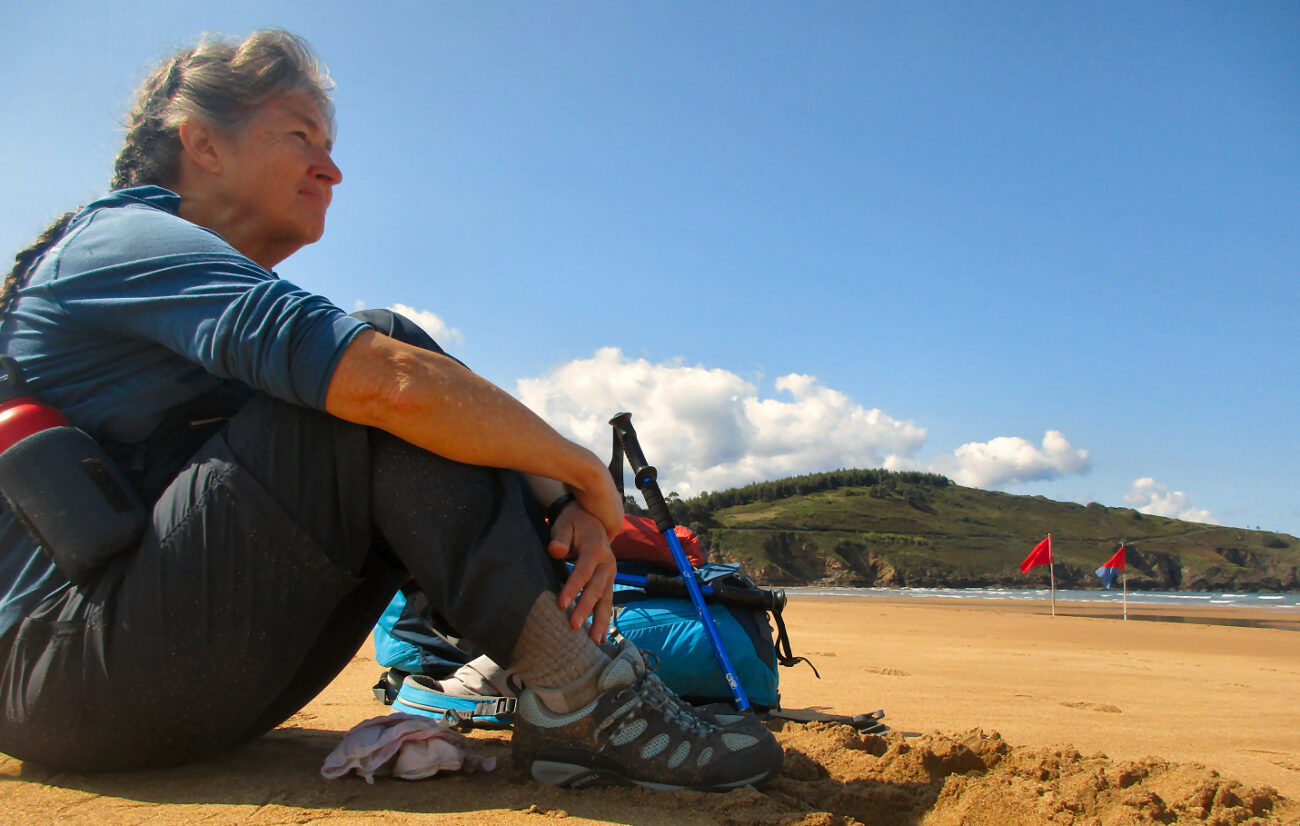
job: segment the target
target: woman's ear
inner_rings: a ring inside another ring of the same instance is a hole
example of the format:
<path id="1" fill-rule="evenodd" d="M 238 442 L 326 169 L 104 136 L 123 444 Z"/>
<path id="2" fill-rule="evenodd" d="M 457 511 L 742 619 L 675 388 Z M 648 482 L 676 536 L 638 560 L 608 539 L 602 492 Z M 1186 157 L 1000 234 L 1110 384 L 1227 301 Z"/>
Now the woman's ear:
<path id="1" fill-rule="evenodd" d="M 218 135 L 206 124 L 194 118 L 187 118 L 178 126 L 178 136 L 183 147 L 184 157 L 206 172 L 215 175 L 220 174 L 222 166 L 222 153 Z"/>

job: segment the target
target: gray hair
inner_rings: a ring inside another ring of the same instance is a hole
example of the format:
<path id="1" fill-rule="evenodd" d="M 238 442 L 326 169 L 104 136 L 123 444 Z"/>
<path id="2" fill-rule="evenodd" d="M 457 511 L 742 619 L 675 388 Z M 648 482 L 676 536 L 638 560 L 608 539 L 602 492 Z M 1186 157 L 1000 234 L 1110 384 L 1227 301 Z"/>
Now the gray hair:
<path id="1" fill-rule="evenodd" d="M 326 68 L 303 39 L 281 29 L 254 32 L 241 42 L 205 38 L 195 48 L 183 50 L 156 68 L 141 84 L 128 117 L 125 143 L 115 162 L 111 189 L 151 184 L 168 186 L 177 174 L 181 149 L 178 126 L 191 117 L 230 135 L 242 129 L 260 105 L 287 94 L 305 93 L 319 106 L 331 137 L 334 131 L 333 110 L 329 95 L 334 86 Z"/>
<path id="2" fill-rule="evenodd" d="M 115 161 L 112 190 L 149 184 L 164 186 L 174 183 L 182 150 L 178 126 L 188 118 L 195 118 L 229 135 L 245 127 L 259 105 L 287 94 L 305 93 L 317 104 L 331 138 L 334 132 L 333 108 L 329 95 L 334 86 L 327 70 L 304 40 L 281 29 L 255 32 L 239 43 L 206 38 L 193 48 L 183 50 L 155 69 L 137 90 L 134 106 L 129 114 L 125 142 Z M 6 313 L 37 260 L 62 237 L 74 213 L 64 214 L 29 247 L 16 254 L 14 267 L 0 286 L 0 316 Z"/>

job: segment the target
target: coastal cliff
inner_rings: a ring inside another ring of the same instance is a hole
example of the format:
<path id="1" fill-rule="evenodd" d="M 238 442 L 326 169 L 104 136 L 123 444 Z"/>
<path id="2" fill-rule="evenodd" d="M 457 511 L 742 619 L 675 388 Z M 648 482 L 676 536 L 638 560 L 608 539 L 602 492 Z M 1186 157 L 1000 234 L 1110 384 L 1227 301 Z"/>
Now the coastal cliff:
<path id="1" fill-rule="evenodd" d="M 966 488 L 938 475 L 867 470 L 846 470 L 779 480 L 682 500 L 670 495 L 670 506 L 678 521 L 699 532 L 712 561 L 737 562 L 759 583 L 777 586 L 801 585 L 931 587 L 1042 587 L 1049 581 L 1046 566 L 1022 575 L 1018 564 L 1041 538 L 1052 533 L 1057 587 L 1099 587 L 1094 571 L 1124 541 L 1127 547 L 1129 589 L 1140 590 L 1231 591 L 1300 591 L 1300 539 L 1287 534 L 1181 521 L 1093 503 L 1087 505 Z"/>

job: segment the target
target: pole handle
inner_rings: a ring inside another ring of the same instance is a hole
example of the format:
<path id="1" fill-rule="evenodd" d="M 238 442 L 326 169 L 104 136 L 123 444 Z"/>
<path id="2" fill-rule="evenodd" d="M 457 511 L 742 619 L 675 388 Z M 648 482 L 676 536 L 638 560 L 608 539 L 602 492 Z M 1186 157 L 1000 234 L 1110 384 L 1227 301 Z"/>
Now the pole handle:
<path id="1" fill-rule="evenodd" d="M 676 524 L 669 510 L 657 481 L 657 469 L 648 463 L 642 450 L 635 430 L 631 423 L 631 413 L 623 411 L 609 421 L 632 468 L 635 484 L 645 500 L 649 514 L 659 531 L 666 534 L 672 531 Z"/>
<path id="2" fill-rule="evenodd" d="M 631 422 L 631 412 L 620 412 L 608 422 L 614 429 L 625 454 L 632 466 L 634 477 L 640 477 L 644 474 L 648 474 L 650 478 L 657 478 L 657 470 L 648 463 L 642 450 L 635 430 Z"/>

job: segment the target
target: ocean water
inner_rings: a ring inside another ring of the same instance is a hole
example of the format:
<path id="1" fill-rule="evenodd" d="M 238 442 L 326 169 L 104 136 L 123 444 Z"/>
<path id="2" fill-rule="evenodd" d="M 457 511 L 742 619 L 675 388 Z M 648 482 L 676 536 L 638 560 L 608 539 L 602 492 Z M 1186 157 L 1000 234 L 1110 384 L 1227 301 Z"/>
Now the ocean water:
<path id="1" fill-rule="evenodd" d="M 814 597 L 913 598 L 966 600 L 1051 600 L 1051 589 L 968 588 L 848 588 L 793 587 L 785 589 L 789 595 Z M 1129 608 L 1145 606 L 1230 607 L 1284 611 L 1300 611 L 1300 593 L 1218 593 L 1139 591 L 1129 590 L 1127 600 Z M 1092 604 L 1114 604 L 1119 610 L 1124 602 L 1122 589 L 1070 590 L 1058 589 L 1055 596 L 1058 606 L 1071 603 Z"/>

